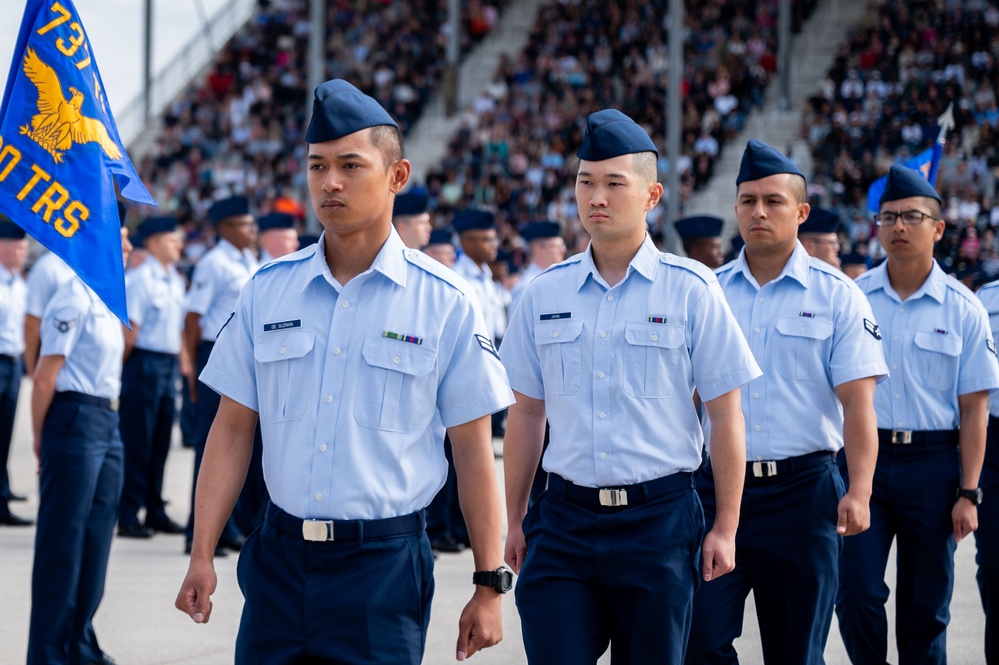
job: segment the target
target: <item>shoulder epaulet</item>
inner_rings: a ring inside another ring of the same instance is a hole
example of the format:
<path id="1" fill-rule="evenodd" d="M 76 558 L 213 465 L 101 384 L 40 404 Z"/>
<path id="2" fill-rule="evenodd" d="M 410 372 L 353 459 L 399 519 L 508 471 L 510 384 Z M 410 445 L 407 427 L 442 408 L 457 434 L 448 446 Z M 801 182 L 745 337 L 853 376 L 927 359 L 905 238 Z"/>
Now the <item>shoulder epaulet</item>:
<path id="1" fill-rule="evenodd" d="M 856 278 L 855 277 L 854 283 L 863 290 L 865 289 L 867 282 L 871 279 L 873 272 L 873 268 L 863 273 Z"/>
<path id="2" fill-rule="evenodd" d="M 317 245 L 314 244 L 289 254 L 271 260 L 259 267 L 254 276 L 281 264 L 299 262 L 310 259 L 316 252 Z"/>
<path id="3" fill-rule="evenodd" d="M 582 253 L 578 253 L 560 262 L 550 266 L 532 279 L 531 283 L 540 279 L 545 275 L 556 272 L 567 267 L 575 265 L 579 263 L 582 257 Z"/>
<path id="4" fill-rule="evenodd" d="M 854 285 L 854 281 L 850 278 L 838 268 L 820 259 L 811 257 L 810 266 L 811 268 L 828 275 L 844 283 Z"/>
<path id="5" fill-rule="evenodd" d="M 945 283 L 949 289 L 960 295 L 968 301 L 976 305 L 981 306 L 981 302 L 971 289 L 958 280 L 954 275 L 948 274 Z"/>
<path id="6" fill-rule="evenodd" d="M 411 264 L 438 278 L 451 286 L 464 295 L 470 292 L 470 286 L 466 280 L 449 268 L 427 255 L 422 251 L 410 248 L 406 248 L 403 252 L 405 259 Z"/>
<path id="7" fill-rule="evenodd" d="M 715 273 L 701 263 L 692 259 L 668 253 L 660 253 L 660 262 L 664 264 L 680 268 L 690 272 L 696 275 L 708 285 L 718 280 Z"/>
<path id="8" fill-rule="evenodd" d="M 722 274 L 726 273 L 730 271 L 734 268 L 736 264 L 736 260 L 732 260 L 727 262 L 715 270 L 714 273 L 716 277 Z"/>
<path id="9" fill-rule="evenodd" d="M 983 285 L 979 288 L 979 292 L 987 290 L 991 290 L 999 287 L 999 279 L 994 281 L 990 282 Z"/>

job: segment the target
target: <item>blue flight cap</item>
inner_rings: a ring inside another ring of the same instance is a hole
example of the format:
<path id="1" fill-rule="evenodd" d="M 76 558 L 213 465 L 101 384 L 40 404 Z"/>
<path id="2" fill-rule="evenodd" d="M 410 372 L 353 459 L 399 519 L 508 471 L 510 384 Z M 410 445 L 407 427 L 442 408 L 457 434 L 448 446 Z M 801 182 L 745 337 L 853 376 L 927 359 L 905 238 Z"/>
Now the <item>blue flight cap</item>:
<path id="1" fill-rule="evenodd" d="M 920 172 L 900 165 L 894 165 L 890 169 L 884 191 L 879 202 L 879 207 L 887 202 L 918 196 L 932 198 L 941 203 L 942 199 L 934 187 Z"/>
<path id="2" fill-rule="evenodd" d="M 295 229 L 295 217 L 289 214 L 277 212 L 273 212 L 258 219 L 258 230 L 262 233 L 269 230 L 276 229 Z"/>
<path id="3" fill-rule="evenodd" d="M 0 213 L 0 239 L 9 240 L 21 240 L 26 237 L 26 233 L 24 229 L 9 219 L 7 216 Z"/>
<path id="4" fill-rule="evenodd" d="M 577 152 L 578 158 L 589 161 L 602 161 L 626 154 L 649 152 L 659 154 L 653 142 L 645 130 L 625 114 L 615 109 L 606 109 L 590 114 L 587 118 L 583 141 Z"/>
<path id="5" fill-rule="evenodd" d="M 431 232 L 428 245 L 444 244 L 453 245 L 453 231 L 449 228 L 442 229 L 433 229 Z"/>
<path id="6" fill-rule="evenodd" d="M 304 235 L 299 235 L 299 241 L 300 249 L 319 243 L 320 236 L 309 234 Z"/>
<path id="7" fill-rule="evenodd" d="M 520 234 L 524 241 L 529 242 L 558 237 L 562 234 L 558 223 L 549 221 L 537 221 L 528 224 L 521 230 Z"/>
<path id="8" fill-rule="evenodd" d="M 160 216 L 158 217 L 151 217 L 140 223 L 136 230 L 135 234 L 140 244 L 152 236 L 158 234 L 176 232 L 178 225 L 178 221 L 175 217 L 169 216 Z M 132 241 L 134 246 L 136 241 Z"/>
<path id="9" fill-rule="evenodd" d="M 457 213 L 452 223 L 453 228 L 458 234 L 473 230 L 479 230 L 496 229 L 494 213 L 487 210 L 472 208 Z"/>
<path id="10" fill-rule="evenodd" d="M 863 265 L 867 266 L 868 262 L 867 257 L 854 250 L 848 253 L 839 255 L 841 266 L 856 265 Z"/>
<path id="11" fill-rule="evenodd" d="M 339 79 L 335 79 L 322 84 L 315 88 L 312 117 L 306 133 L 306 142 L 311 143 L 320 143 L 341 138 L 369 127 L 387 125 L 399 128 L 397 124 L 379 103 L 346 81 Z"/>
<path id="12" fill-rule="evenodd" d="M 417 192 L 409 192 L 396 195 L 393 208 L 393 217 L 400 216 L 411 216 L 423 214 L 427 211 L 429 203 L 429 198 L 426 194 Z"/>
<path id="13" fill-rule="evenodd" d="M 757 180 L 774 175 L 786 173 L 800 176 L 804 180 L 805 176 L 795 163 L 778 151 L 762 141 L 752 139 L 748 143 L 743 155 L 738 175 L 736 181 L 737 186 L 743 182 Z"/>
<path id="14" fill-rule="evenodd" d="M 216 224 L 226 218 L 246 215 L 250 214 L 249 207 L 249 202 L 247 198 L 243 196 L 233 196 L 218 201 L 211 206 L 209 210 L 209 218 L 212 224 Z"/>
<path id="15" fill-rule="evenodd" d="M 810 233 L 820 233 L 825 234 L 837 232 L 840 226 L 840 220 L 838 216 L 831 211 L 822 208 L 812 207 L 807 220 L 798 226 L 798 235 Z"/>
<path id="16" fill-rule="evenodd" d="M 714 216 L 692 216 L 676 220 L 674 225 L 679 235 L 682 239 L 686 239 L 716 237 L 720 237 L 724 224 L 724 220 Z"/>

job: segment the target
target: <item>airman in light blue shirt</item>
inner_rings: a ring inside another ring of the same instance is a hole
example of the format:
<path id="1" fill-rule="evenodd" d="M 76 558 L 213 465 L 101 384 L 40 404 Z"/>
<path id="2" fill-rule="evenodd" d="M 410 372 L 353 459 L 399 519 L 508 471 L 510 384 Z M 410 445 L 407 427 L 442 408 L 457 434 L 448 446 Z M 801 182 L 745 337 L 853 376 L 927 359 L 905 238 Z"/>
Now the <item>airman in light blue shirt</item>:
<path id="1" fill-rule="evenodd" d="M 527 243 L 530 262 L 521 274 L 518 281 L 511 291 L 511 296 L 509 310 L 511 317 L 527 286 L 539 275 L 550 267 L 560 262 L 565 258 L 566 250 L 565 242 L 561 237 L 561 229 L 558 223 L 549 221 L 537 221 L 526 225 L 521 231 L 521 237 Z"/>
<path id="2" fill-rule="evenodd" d="M 259 263 L 249 248 L 238 249 L 225 239 L 220 239 L 216 247 L 209 251 L 196 265 L 193 273 L 191 287 L 188 293 L 185 307 L 186 313 L 200 315 L 201 341 L 214 341 L 218 333 L 234 309 L 235 302 L 242 288 L 259 267 Z"/>
<path id="3" fill-rule="evenodd" d="M 126 291 L 129 320 L 138 326 L 135 348 L 169 354 L 179 354 L 181 350 L 181 335 L 183 328 L 185 293 L 185 282 L 172 263 L 166 265 L 152 257 L 126 275 Z"/>
<path id="4" fill-rule="evenodd" d="M 67 283 L 76 276 L 73 270 L 58 256 L 52 252 L 46 252 L 34 262 L 27 276 L 27 295 L 25 308 L 24 337 L 25 345 L 24 360 L 28 375 L 33 374 L 38 356 L 40 341 L 40 323 L 46 307 L 59 287 Z"/>

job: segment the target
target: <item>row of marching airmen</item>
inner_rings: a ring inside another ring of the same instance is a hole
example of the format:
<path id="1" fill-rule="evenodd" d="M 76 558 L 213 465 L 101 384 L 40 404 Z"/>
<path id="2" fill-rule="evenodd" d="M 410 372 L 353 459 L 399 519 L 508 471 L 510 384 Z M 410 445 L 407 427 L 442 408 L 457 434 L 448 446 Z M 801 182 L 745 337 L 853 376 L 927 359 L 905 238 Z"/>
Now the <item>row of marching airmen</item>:
<path id="1" fill-rule="evenodd" d="M 736 183 L 735 213 L 745 245 L 734 260 L 713 272 L 696 261 L 660 252 L 647 234 L 646 214 L 661 201 L 656 148 L 646 131 L 618 110 L 601 110 L 586 117 L 575 187 L 580 219 L 591 239 L 586 250 L 539 273 L 518 294 L 506 326 L 487 310 L 485 288 L 407 244 L 392 222 L 394 202 L 411 175 L 399 126 L 379 104 L 343 80 L 316 88 L 305 159 L 312 206 L 325 231 L 318 243 L 258 266 L 250 251 L 256 231 L 244 199 L 219 201 L 211 214 L 223 241 L 199 262 L 183 306 L 169 315 L 176 337 L 161 344 L 142 335 L 183 292 L 156 246 L 171 224 L 146 229 L 156 283 L 129 305 L 133 327 L 126 334 L 80 282 L 46 296 L 23 345 L 35 379 L 31 411 L 42 477 L 28 662 L 113 663 L 100 649 L 90 620 L 102 595 L 112 528 L 178 530 L 155 499 L 155 471 L 131 489 L 125 420 L 135 418 L 149 434 L 144 465 L 157 465 L 163 443 L 153 435 L 162 412 L 139 398 L 160 392 L 160 378 L 184 369 L 197 406 L 196 486 L 188 535 L 191 560 L 175 604 L 198 624 L 210 620 L 219 548 L 240 547 L 238 579 L 244 598 L 235 662 L 421 663 L 435 584 L 426 510 L 452 470 L 474 561 L 474 591 L 461 616 L 454 654 L 459 661 L 502 640 L 501 599 L 513 584 L 529 663 L 592 665 L 609 648 L 613 663 L 734 663 L 746 597 L 754 592 L 766 663 L 821 663 L 834 612 L 853 663 L 886 662 L 885 570 L 891 544 L 897 543 L 897 640 L 901 663 L 944 663 L 956 542 L 978 530 L 980 587 L 987 614 L 995 589 L 995 513 L 978 512 L 985 490 L 996 483 L 995 459 L 985 466 L 990 390 L 999 389 L 999 370 L 988 311 L 999 311 L 994 285 L 982 289 L 985 305 L 935 264 L 931 251 L 944 230 L 939 195 L 917 171 L 893 167 L 875 221 L 889 259 L 855 281 L 808 253 L 797 232 L 809 216 L 804 176 L 794 163 L 760 140 L 748 142 Z M 493 414 L 510 407 L 503 450 L 507 537 L 493 459 Z M 488 228 L 475 212 L 456 225 L 467 231 Z M 986 648 L 997 663 L 994 617 L 989 617 Z M 253 505 L 247 530 L 238 525 L 242 505 Z"/>

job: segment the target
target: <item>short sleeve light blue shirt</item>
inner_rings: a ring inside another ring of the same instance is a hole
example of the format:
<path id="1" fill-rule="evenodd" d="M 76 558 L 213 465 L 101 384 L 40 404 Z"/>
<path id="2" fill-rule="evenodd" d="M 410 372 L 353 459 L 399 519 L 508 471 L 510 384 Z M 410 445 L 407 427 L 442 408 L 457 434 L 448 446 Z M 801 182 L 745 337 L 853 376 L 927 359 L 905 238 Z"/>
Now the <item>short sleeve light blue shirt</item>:
<path id="1" fill-rule="evenodd" d="M 545 271 L 539 266 L 532 261 L 524 270 L 520 278 L 511 291 L 511 297 L 509 310 L 511 317 L 527 287 L 538 275 Z"/>
<path id="2" fill-rule="evenodd" d="M 706 402 L 743 385 L 761 373 L 733 317 L 714 275 L 695 261 L 659 252 L 647 236 L 622 281 L 611 288 L 595 268 L 590 248 L 542 273 L 527 288 L 502 344 L 501 353 L 513 390 L 544 401 L 551 426 L 550 444 L 542 462 L 545 469 L 581 486 L 602 487 L 634 484 L 699 467 L 703 436 L 692 396 L 695 387 Z"/>
<path id="3" fill-rule="evenodd" d="M 999 281 L 994 281 L 981 287 L 977 293 L 980 300 L 986 309 L 989 319 L 991 332 L 994 340 L 999 336 Z M 989 410 L 991 416 L 999 418 L 999 390 L 993 390 L 990 394 Z"/>
<path id="4" fill-rule="evenodd" d="M 47 252 L 34 263 L 28 274 L 27 283 L 28 292 L 26 304 L 26 314 L 41 319 L 48 305 L 58 289 L 77 277 L 72 269 L 62 259 L 52 252 Z"/>
<path id="5" fill-rule="evenodd" d="M 885 356 L 891 372 L 890 379 L 877 387 L 875 403 L 879 429 L 944 430 L 957 428 L 960 421 L 958 395 L 999 388 L 999 366 L 986 310 L 970 290 L 954 278 L 947 276 L 935 262 L 930 274 L 920 289 L 903 302 L 889 283 L 886 262 L 860 276 L 856 283 L 867 295 L 881 329 Z"/>
<path id="6" fill-rule="evenodd" d="M 27 291 L 26 283 L 20 275 L 0 265 L 0 355 L 19 356 L 24 352 L 25 345 L 24 338 L 24 320 Z"/>
<path id="7" fill-rule="evenodd" d="M 135 344 L 137 349 L 169 354 L 179 354 L 181 347 L 181 336 L 184 323 L 184 309 L 185 291 L 184 282 L 173 265 L 165 266 L 152 256 L 126 275 L 126 294 L 129 319 L 139 326 Z"/>
<path id="8" fill-rule="evenodd" d="M 301 518 L 336 519 L 375 519 L 407 514 L 425 508 L 445 482 L 447 467 L 443 449 L 444 430 L 495 412 L 513 403 L 512 394 L 468 283 L 420 251 L 406 248 L 394 229 L 370 268 L 342 286 L 333 279 L 324 254 L 324 240 L 264 266 L 244 288 L 232 319 L 219 336 L 200 381 L 260 414 L 264 477 L 272 499 L 282 509 Z"/>
<path id="9" fill-rule="evenodd" d="M 779 460 L 819 451 L 837 451 L 843 447 L 843 412 L 834 388 L 842 384 L 866 377 L 883 378 L 887 373 L 874 315 L 862 292 L 846 275 L 818 259 L 810 257 L 798 241 L 780 276 L 761 287 L 751 273 L 743 250 L 735 260 L 717 270 L 719 282 L 757 361 L 763 366 L 763 375 L 744 387 L 741 396 L 746 425 L 747 460 Z"/>
<path id="10" fill-rule="evenodd" d="M 238 250 L 230 243 L 221 239 L 217 245 L 203 256 L 194 269 L 191 288 L 187 295 L 185 311 L 201 315 L 202 340 L 213 342 L 233 311 L 240 291 L 260 266 L 250 250 Z"/>
<path id="11" fill-rule="evenodd" d="M 40 356 L 65 356 L 65 363 L 57 375 L 55 387 L 56 391 L 74 391 L 114 400 L 119 398 L 121 384 L 122 356 L 124 349 L 123 329 L 119 320 L 83 281 L 76 277 L 58 289 L 43 314 L 40 330 L 41 345 Z"/>
<path id="12" fill-rule="evenodd" d="M 507 325 L 507 316 L 506 309 L 509 302 L 509 296 L 502 286 L 493 280 L 492 273 L 488 267 L 482 268 L 469 258 L 466 254 L 462 253 L 457 259 L 452 269 L 471 285 L 479 299 L 486 325 L 493 340 L 499 340 L 504 336 Z"/>

